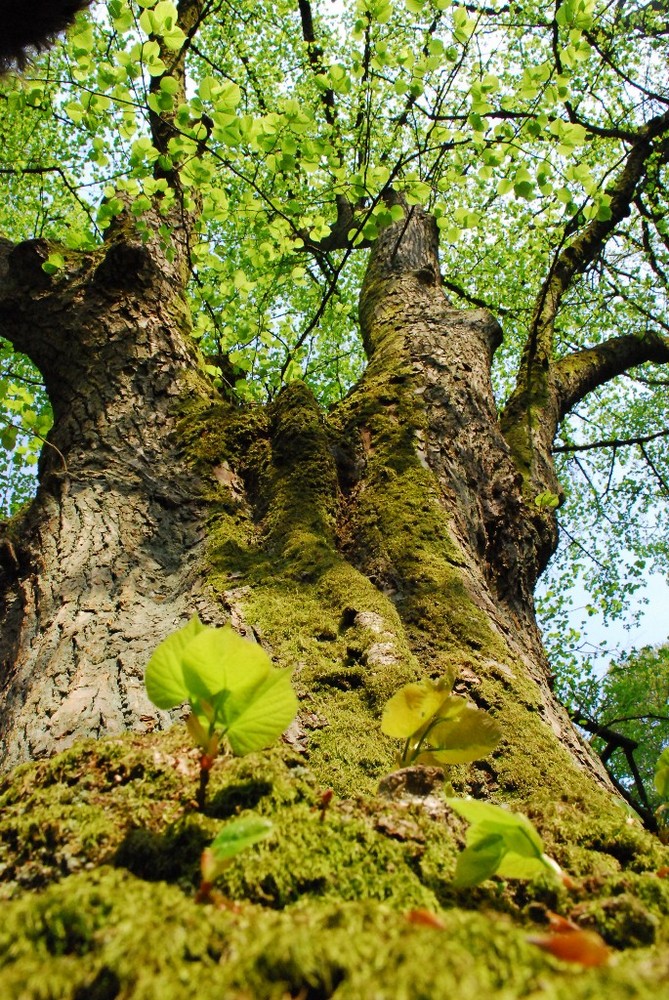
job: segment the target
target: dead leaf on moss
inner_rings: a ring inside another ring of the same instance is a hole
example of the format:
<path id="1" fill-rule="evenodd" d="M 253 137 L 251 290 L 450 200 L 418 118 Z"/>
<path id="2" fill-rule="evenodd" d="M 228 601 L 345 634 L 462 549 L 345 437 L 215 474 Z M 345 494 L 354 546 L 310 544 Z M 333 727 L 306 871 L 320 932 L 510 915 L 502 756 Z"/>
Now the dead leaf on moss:
<path id="1" fill-rule="evenodd" d="M 527 937 L 529 941 L 563 961 L 574 962 L 587 967 L 595 967 L 605 964 L 611 955 L 611 951 L 599 934 L 594 931 L 581 929 L 576 923 L 554 912 L 547 911 L 551 933 L 542 935 L 534 935 Z"/>
<path id="2" fill-rule="evenodd" d="M 607 962 L 611 953 L 604 941 L 596 932 L 579 930 L 543 935 L 529 936 L 528 941 L 536 945 L 561 960 L 580 964 L 587 967 L 601 966 Z"/>
<path id="3" fill-rule="evenodd" d="M 407 921 L 415 925 L 428 927 L 441 930 L 446 929 L 446 925 L 438 915 L 426 909 L 420 908 L 416 908 L 407 913 L 406 917 Z"/>

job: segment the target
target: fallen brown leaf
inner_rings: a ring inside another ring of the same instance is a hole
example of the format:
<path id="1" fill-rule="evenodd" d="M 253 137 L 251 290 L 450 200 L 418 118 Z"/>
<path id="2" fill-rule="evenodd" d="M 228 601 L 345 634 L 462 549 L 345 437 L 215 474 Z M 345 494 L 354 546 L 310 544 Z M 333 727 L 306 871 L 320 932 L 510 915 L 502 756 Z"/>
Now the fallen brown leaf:
<path id="1" fill-rule="evenodd" d="M 411 923 L 415 925 L 430 927 L 434 929 L 444 930 L 446 926 L 439 916 L 426 909 L 418 908 L 410 911 L 407 915 L 407 920 Z"/>
<path id="2" fill-rule="evenodd" d="M 595 967 L 605 964 L 612 953 L 601 937 L 594 931 L 570 929 L 559 932 L 528 937 L 529 941 L 556 957 L 565 961 L 578 963 L 587 967 Z"/>

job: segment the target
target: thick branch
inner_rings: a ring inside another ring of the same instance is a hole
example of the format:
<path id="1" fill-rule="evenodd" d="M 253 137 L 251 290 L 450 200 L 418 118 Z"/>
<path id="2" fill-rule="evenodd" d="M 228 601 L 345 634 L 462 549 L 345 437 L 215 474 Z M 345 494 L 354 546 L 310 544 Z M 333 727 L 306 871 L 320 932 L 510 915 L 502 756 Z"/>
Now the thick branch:
<path id="1" fill-rule="evenodd" d="M 540 292 L 534 314 L 526 349 L 528 357 L 533 356 L 538 359 L 551 357 L 554 320 L 564 295 L 570 287 L 575 277 L 584 272 L 599 256 L 608 239 L 622 220 L 630 214 L 630 207 L 641 181 L 645 175 L 649 158 L 656 150 L 653 140 L 665 134 L 669 128 L 669 111 L 653 119 L 639 130 L 636 141 L 629 153 L 622 170 L 606 192 L 610 198 L 608 219 L 593 219 L 559 255 Z"/>
<path id="2" fill-rule="evenodd" d="M 669 339 L 653 335 L 647 335 L 642 338 L 630 335 L 611 339 L 600 345 L 577 352 L 558 362 L 553 366 L 556 386 L 559 398 L 558 421 L 562 420 L 566 414 L 592 390 L 631 368 L 646 362 L 669 363 Z"/>
<path id="3" fill-rule="evenodd" d="M 665 156 L 669 118 L 669 112 L 655 117 L 638 131 L 637 137 L 617 178 L 606 191 L 610 198 L 608 219 L 593 219 L 558 255 L 541 289 L 535 306 L 515 388 L 501 417 L 502 428 L 529 489 L 559 491 L 551 455 L 552 445 L 560 420 L 588 392 L 631 367 L 650 360 L 662 362 L 669 360 L 666 342 L 659 337 L 623 337 L 575 354 L 555 364 L 552 359 L 555 320 L 563 299 L 575 279 L 594 263 L 619 224 L 630 212 L 630 207 L 646 174 L 650 158 L 659 151 Z M 565 231 L 565 240 L 571 234 L 569 224 Z"/>

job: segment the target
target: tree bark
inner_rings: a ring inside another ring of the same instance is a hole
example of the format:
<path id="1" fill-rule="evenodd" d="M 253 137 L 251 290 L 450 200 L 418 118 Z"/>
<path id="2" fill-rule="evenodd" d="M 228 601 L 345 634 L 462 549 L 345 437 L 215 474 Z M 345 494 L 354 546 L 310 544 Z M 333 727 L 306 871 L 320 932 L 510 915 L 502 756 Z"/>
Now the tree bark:
<path id="1" fill-rule="evenodd" d="M 368 743 L 344 749 L 352 723 L 359 734 L 375 731 L 384 702 L 405 681 L 456 667 L 461 690 L 498 716 L 505 732 L 504 750 L 484 770 L 488 788 L 534 785 L 568 765 L 610 791 L 606 774 L 551 695 L 549 671 L 534 617 L 532 590 L 556 543 L 555 514 L 538 508 L 523 494 L 523 478 L 499 426 L 490 380 L 491 359 L 502 334 L 494 318 L 483 310 L 453 309 L 441 288 L 435 221 L 416 207 L 384 232 L 373 249 L 361 294 L 360 317 L 369 366 L 359 385 L 326 418 L 303 383 L 290 384 L 264 411 L 206 402 L 211 389 L 198 367 L 183 296 L 183 256 L 169 261 L 158 242 L 143 244 L 123 222 L 103 250 L 69 259 L 64 270 L 49 278 L 40 266 L 49 249 L 34 242 L 4 248 L 0 317 L 11 341 L 41 368 L 56 418 L 41 462 L 39 495 L 27 511 L 4 527 L 2 661 L 4 766 L 53 753 L 84 736 L 168 725 L 169 719 L 149 705 L 143 692 L 142 673 L 153 646 L 194 612 L 215 623 L 227 613 L 241 630 L 254 633 L 280 661 L 294 666 L 306 713 L 328 721 L 310 740 L 312 752 L 329 759 L 333 782 L 344 757 L 351 769 L 366 761 L 374 774 L 387 770 L 387 749 L 378 750 L 372 765 Z M 203 521 L 205 510 L 212 514 L 206 581 Z M 532 736 L 542 735 L 541 760 Z"/>
<path id="2" fill-rule="evenodd" d="M 157 243 L 144 244 L 120 227 L 107 245 L 97 253 L 70 255 L 64 269 L 51 277 L 41 268 L 50 248 L 40 240 L 1 248 L 0 319 L 4 335 L 42 370 L 54 413 L 54 425 L 40 459 L 38 496 L 28 509 L 4 525 L 2 540 L 2 635 L 0 653 L 3 708 L 0 725 L 4 767 L 60 750 L 85 736 L 152 727 L 169 721 L 148 702 L 143 689 L 143 668 L 154 645 L 196 608 L 214 614 L 202 581 L 202 506 L 193 474 L 180 448 L 177 431 L 180 404 L 208 392 L 191 341 L 178 257 L 170 263 Z"/>

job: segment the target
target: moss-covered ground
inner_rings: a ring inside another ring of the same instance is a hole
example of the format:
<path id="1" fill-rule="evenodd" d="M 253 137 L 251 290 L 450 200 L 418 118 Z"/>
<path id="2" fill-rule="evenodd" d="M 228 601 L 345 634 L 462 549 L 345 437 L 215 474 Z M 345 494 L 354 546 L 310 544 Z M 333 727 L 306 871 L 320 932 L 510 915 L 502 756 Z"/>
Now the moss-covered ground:
<path id="1" fill-rule="evenodd" d="M 24 765 L 0 785 L 0 996 L 9 1000 L 98 1000 L 172 998 L 389 998 L 483 997 L 498 998 L 658 998 L 669 987 L 669 880 L 656 874 L 668 862 L 667 851 L 622 809 L 597 827 L 585 821 L 577 802 L 535 802 L 535 818 L 549 851 L 575 876 L 569 889 L 550 876 L 533 882 L 489 881 L 474 889 L 453 889 L 452 877 L 465 826 L 444 805 L 440 782 L 426 774 L 427 787 L 413 792 L 401 781 L 379 793 L 323 800 L 324 786 L 304 750 L 286 744 L 242 759 L 222 759 L 214 766 L 205 813 L 194 806 L 199 761 L 181 724 L 167 732 L 84 743 L 48 761 Z M 197 902 L 200 852 L 230 817 L 251 813 L 268 816 L 274 825 L 272 836 L 236 858 L 217 883 L 212 902 Z M 548 910 L 576 919 L 582 927 L 597 930 L 613 949 L 610 960 L 600 968 L 587 968 L 552 957 L 529 940 L 546 929 Z"/>

